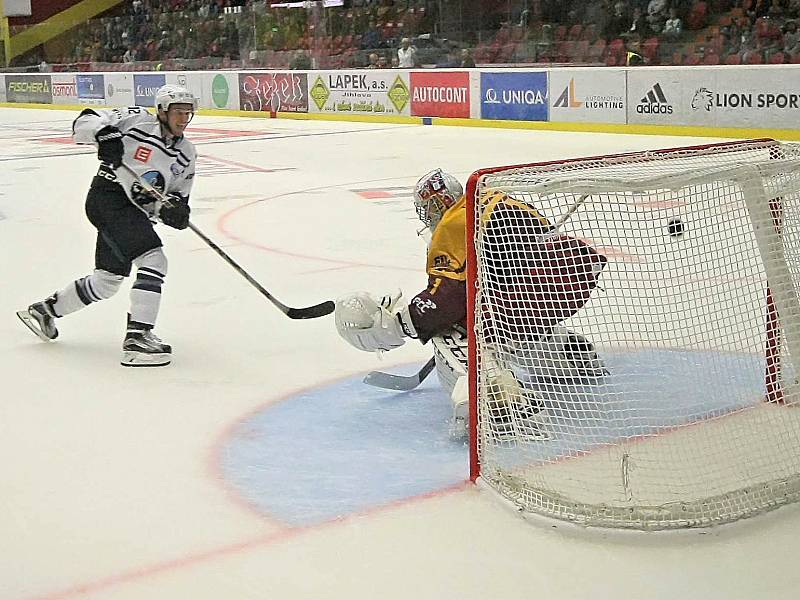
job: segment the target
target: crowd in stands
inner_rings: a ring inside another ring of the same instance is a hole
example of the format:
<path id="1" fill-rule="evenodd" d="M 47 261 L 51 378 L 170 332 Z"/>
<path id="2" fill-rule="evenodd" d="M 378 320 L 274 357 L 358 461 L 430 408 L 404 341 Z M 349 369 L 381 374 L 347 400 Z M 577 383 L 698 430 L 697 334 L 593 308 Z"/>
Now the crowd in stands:
<path id="1" fill-rule="evenodd" d="M 240 51 L 239 28 L 235 19 L 223 17 L 224 6 L 216 0 L 170 0 L 166 3 L 155 0 L 133 0 L 127 4 L 126 14 L 92 19 L 74 29 L 67 35 L 79 42 L 72 46 L 72 53 L 52 57 L 50 62 L 71 63 L 89 62 L 100 63 L 134 63 L 140 61 L 161 62 L 179 59 L 195 59 L 207 57 L 238 59 Z"/>
<path id="2" fill-rule="evenodd" d="M 539 14 L 523 14 L 520 22 L 503 24 L 492 41 L 476 47 L 476 61 L 483 62 L 577 63 L 615 65 L 648 64 L 751 64 L 800 62 L 796 21 L 800 16 L 800 0 L 602 0 L 598 2 L 542 2 Z"/>
<path id="3" fill-rule="evenodd" d="M 355 0 L 343 7 L 277 8 L 262 0 L 127 0 L 114 15 L 89 20 L 64 35 L 66 42 L 47 46 L 57 50 L 44 58 L 51 64 L 109 64 L 121 69 L 151 68 L 153 63 L 172 69 L 203 68 L 329 68 L 466 67 L 483 64 L 579 64 L 602 65 L 672 64 L 750 64 L 800 62 L 800 0 L 548 0 L 462 2 L 459 12 L 449 6 L 440 14 L 440 2 L 424 0 Z M 25 58 L 37 64 L 41 57 L 32 55 Z"/>

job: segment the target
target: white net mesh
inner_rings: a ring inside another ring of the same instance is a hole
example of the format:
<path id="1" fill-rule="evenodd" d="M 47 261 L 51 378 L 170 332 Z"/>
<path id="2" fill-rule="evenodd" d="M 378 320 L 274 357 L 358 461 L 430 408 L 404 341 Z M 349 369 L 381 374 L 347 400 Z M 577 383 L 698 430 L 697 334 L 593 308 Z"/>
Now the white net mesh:
<path id="1" fill-rule="evenodd" d="M 589 525 L 645 529 L 703 526 L 739 519 L 800 498 L 800 398 L 791 357 L 800 358 L 800 148 L 763 140 L 496 170 L 473 175 L 477 190 L 469 200 L 475 226 L 474 344 L 477 354 L 477 451 L 481 478 L 523 509 Z"/>

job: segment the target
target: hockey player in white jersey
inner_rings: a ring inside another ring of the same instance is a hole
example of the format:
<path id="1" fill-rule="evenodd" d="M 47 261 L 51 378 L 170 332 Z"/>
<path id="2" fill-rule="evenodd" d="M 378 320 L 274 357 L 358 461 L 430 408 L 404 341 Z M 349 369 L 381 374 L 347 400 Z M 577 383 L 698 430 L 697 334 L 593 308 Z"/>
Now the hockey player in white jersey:
<path id="1" fill-rule="evenodd" d="M 85 205 L 87 217 L 97 230 L 94 271 L 90 274 L 74 281 L 61 290 L 17 313 L 21 320 L 44 341 L 54 340 L 58 335 L 55 320 L 115 294 L 135 265 L 136 271 L 130 295 L 130 306 L 121 362 L 125 366 L 164 366 L 171 362 L 171 347 L 153 333 L 160 305 L 162 285 L 167 273 L 167 259 L 153 224 L 159 222 L 177 229 L 186 229 L 190 220 L 189 196 L 195 174 L 196 153 L 193 144 L 183 135 L 197 108 L 197 97 L 181 86 L 165 85 L 158 89 L 155 96 L 156 116 L 138 106 L 109 110 L 88 108 L 82 111 L 73 123 L 73 138 L 77 144 L 95 144 L 101 164 L 88 193 Z M 145 192 L 130 172 L 119 166 L 124 165 L 167 197 L 163 203 Z"/>

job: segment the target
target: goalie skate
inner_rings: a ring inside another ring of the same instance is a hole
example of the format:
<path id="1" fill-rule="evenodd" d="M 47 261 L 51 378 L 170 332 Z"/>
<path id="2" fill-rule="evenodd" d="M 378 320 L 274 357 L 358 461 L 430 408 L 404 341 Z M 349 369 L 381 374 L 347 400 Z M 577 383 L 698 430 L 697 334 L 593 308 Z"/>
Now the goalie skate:
<path id="1" fill-rule="evenodd" d="M 32 304 L 27 310 L 15 312 L 19 319 L 36 335 L 43 341 L 52 341 L 58 337 L 58 331 L 55 325 L 55 320 L 51 312 L 45 304 L 46 301 Z"/>
<path id="2" fill-rule="evenodd" d="M 121 365 L 131 367 L 148 367 L 165 366 L 171 363 L 171 346 L 162 342 L 157 336 L 150 331 L 128 331 L 123 344 L 123 353 Z"/>
<path id="3" fill-rule="evenodd" d="M 549 429 L 549 421 L 538 404 L 530 404 L 524 401 L 494 405 L 488 411 L 486 422 L 489 435 L 489 439 L 500 445 L 506 442 L 513 442 L 517 443 L 546 441 L 552 439 Z"/>
<path id="4" fill-rule="evenodd" d="M 510 369 L 501 367 L 490 352 L 484 358 L 485 367 L 482 380 L 482 393 L 486 395 L 482 408 L 484 415 L 483 421 L 490 439 L 499 444 L 506 442 L 536 442 L 550 440 L 549 421 L 543 411 L 543 407 L 538 398 L 532 397 L 529 390 L 525 390 Z"/>

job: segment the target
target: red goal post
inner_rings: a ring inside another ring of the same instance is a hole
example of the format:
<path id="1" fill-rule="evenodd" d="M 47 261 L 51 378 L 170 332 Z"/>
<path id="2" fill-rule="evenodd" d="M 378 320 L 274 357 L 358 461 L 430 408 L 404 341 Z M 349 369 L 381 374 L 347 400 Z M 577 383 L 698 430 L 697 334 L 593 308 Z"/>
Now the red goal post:
<path id="1" fill-rule="evenodd" d="M 472 174 L 466 186 L 471 480 L 480 479 L 521 510 L 588 525 L 640 529 L 665 529 L 711 525 L 740 519 L 800 498 L 800 399 L 792 357 L 800 357 L 800 149 L 768 138 L 482 169 Z M 502 227 L 488 250 L 486 195 L 499 193 L 544 214 L 561 234 L 589 244 L 609 261 L 586 305 L 558 325 L 588 341 L 608 374 L 585 381 L 576 376 L 541 378 L 540 319 L 523 317 L 498 298 L 515 294 L 515 307 L 528 305 L 534 314 L 541 295 L 534 278 L 524 282 L 504 280 L 497 265 L 516 265 L 513 277 L 519 278 L 544 238 L 532 235 L 526 245 L 515 232 L 504 245 Z M 493 367 L 514 375 L 506 395 L 512 402 L 533 403 L 542 408 L 538 426 L 547 430 L 546 439 L 523 436 L 522 417 L 510 418 L 501 441 L 490 423 L 498 386 L 482 365 L 490 360 Z M 760 472 L 743 463 L 760 464 Z M 759 407 L 784 407 L 780 412 Z M 676 217 L 680 226 L 667 226 Z"/>

